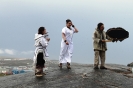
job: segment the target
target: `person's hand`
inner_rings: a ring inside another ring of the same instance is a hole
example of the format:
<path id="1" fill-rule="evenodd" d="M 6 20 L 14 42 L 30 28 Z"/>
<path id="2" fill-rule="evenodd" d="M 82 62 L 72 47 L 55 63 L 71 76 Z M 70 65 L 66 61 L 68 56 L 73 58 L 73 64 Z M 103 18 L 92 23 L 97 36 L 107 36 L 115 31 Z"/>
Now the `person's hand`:
<path id="1" fill-rule="evenodd" d="M 74 28 L 75 27 L 72 22 L 72 27 Z"/>
<path id="2" fill-rule="evenodd" d="M 116 38 L 111 41 L 114 42 L 116 41 L 117 43 L 118 39 Z"/>
<path id="3" fill-rule="evenodd" d="M 48 41 L 50 41 L 50 38 L 45 39 Z"/>
<path id="4" fill-rule="evenodd" d="M 66 45 L 70 45 L 68 44 L 70 43 L 66 42 L 65 41 Z"/>
<path id="5" fill-rule="evenodd" d="M 103 42 L 107 42 L 105 40 L 101 40 Z"/>

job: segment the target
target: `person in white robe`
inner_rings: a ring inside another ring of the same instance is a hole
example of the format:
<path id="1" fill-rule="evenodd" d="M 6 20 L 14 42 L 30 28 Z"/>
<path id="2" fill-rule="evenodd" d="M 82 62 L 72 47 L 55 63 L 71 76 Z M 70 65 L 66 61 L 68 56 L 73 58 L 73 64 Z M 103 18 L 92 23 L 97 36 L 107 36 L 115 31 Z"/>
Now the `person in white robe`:
<path id="1" fill-rule="evenodd" d="M 62 64 L 67 64 L 67 68 L 70 69 L 71 69 L 70 65 L 73 53 L 73 44 L 72 37 L 73 39 L 73 34 L 78 32 L 77 28 L 73 25 L 71 20 L 69 19 L 67 19 L 66 22 L 66 28 L 65 26 L 62 30 L 62 36 L 61 47 L 59 59 L 59 64 L 60 62 L 59 67 L 62 68 Z"/>
<path id="2" fill-rule="evenodd" d="M 46 49 L 48 45 L 48 43 L 50 39 L 51 38 L 49 38 L 45 36 L 46 34 L 47 33 L 45 28 L 44 27 L 40 27 L 38 30 L 38 34 L 35 34 L 35 47 L 36 47 L 34 56 L 33 61 L 33 65 L 35 69 L 35 75 L 42 75 L 43 73 L 43 69 L 45 65 L 45 58 L 49 56 L 47 52 L 47 49 Z"/>

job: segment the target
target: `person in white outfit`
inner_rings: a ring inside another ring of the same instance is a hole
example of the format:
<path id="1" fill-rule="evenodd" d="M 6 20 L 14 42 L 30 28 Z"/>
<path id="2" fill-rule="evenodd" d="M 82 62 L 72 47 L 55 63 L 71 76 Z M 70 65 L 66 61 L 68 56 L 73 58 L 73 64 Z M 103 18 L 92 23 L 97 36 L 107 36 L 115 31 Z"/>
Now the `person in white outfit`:
<path id="1" fill-rule="evenodd" d="M 35 45 L 36 49 L 35 50 L 35 54 L 33 60 L 33 64 L 35 68 L 35 75 L 42 75 L 43 73 L 43 69 L 45 65 L 45 58 L 49 56 L 48 55 L 46 47 L 48 46 L 48 42 L 50 41 L 50 38 L 46 37 L 46 33 L 47 33 L 45 28 L 44 27 L 40 27 L 38 30 L 38 34 L 35 34 Z"/>
<path id="2" fill-rule="evenodd" d="M 73 25 L 71 20 L 69 19 L 67 19 L 66 22 L 66 28 L 65 26 L 62 30 L 62 36 L 61 47 L 59 59 L 59 64 L 60 62 L 59 67 L 62 68 L 62 64 L 68 63 L 67 64 L 67 68 L 70 69 L 71 69 L 70 65 L 72 56 L 73 54 L 73 44 L 72 37 L 73 39 L 73 34 L 78 32 L 77 28 Z"/>

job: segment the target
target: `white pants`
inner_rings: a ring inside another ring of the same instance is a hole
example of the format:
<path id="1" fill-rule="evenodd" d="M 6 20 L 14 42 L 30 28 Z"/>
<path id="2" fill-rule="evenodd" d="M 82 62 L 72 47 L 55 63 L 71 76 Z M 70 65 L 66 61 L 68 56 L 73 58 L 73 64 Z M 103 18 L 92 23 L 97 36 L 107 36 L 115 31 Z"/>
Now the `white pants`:
<path id="1" fill-rule="evenodd" d="M 71 59 L 73 54 L 73 44 L 66 45 L 63 41 L 61 44 L 61 49 L 59 59 L 59 63 L 67 63 L 67 62 L 71 63 Z"/>

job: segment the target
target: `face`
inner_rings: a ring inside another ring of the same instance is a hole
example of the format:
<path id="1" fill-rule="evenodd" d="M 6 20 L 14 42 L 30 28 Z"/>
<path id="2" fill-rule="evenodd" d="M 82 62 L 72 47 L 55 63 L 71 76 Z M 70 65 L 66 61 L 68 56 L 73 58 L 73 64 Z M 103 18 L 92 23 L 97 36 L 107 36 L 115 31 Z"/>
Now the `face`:
<path id="1" fill-rule="evenodd" d="M 46 29 L 44 29 L 43 34 L 44 34 L 48 33 L 46 31 Z"/>
<path id="2" fill-rule="evenodd" d="M 66 27 L 71 27 L 72 26 L 72 22 L 68 22 L 66 25 L 68 26 Z"/>
<path id="3" fill-rule="evenodd" d="M 104 29 L 104 25 L 101 25 L 100 30 L 103 31 Z"/>

